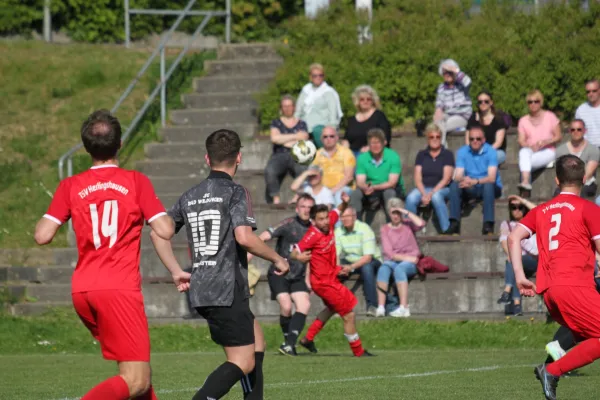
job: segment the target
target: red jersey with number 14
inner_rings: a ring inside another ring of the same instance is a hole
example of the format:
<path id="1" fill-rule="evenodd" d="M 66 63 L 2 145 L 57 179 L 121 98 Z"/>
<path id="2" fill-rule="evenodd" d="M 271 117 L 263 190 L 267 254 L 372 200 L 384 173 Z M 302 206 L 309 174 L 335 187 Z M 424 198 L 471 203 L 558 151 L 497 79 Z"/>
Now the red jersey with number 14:
<path id="1" fill-rule="evenodd" d="M 99 290 L 141 290 L 141 276 L 139 272 L 141 232 L 145 220 L 149 222 L 167 213 L 156 195 L 149 179 L 140 172 L 121 169 L 115 165 L 108 165 L 95 167 L 60 182 L 49 208 L 44 217 L 61 224 L 72 218 L 78 249 L 78 262 L 72 278 L 72 293 Z"/>
<path id="2" fill-rule="evenodd" d="M 600 238 L 600 208 L 593 203 L 574 194 L 563 192 L 551 200 L 532 209 L 519 223 L 532 234 L 536 232 L 539 254 L 538 267 L 536 275 L 536 288 L 539 295 L 551 286 L 584 286 L 595 287 L 594 276 L 595 254 L 595 247 L 594 240 Z"/>
<path id="3" fill-rule="evenodd" d="M 313 225 L 308 230 L 299 243 L 295 246 L 299 252 L 311 251 L 310 270 L 310 280 L 312 286 L 317 286 L 321 283 L 325 283 L 333 281 L 337 281 L 337 257 L 334 231 L 335 225 L 339 219 L 339 211 L 335 209 L 329 213 L 329 233 L 325 234 Z"/>

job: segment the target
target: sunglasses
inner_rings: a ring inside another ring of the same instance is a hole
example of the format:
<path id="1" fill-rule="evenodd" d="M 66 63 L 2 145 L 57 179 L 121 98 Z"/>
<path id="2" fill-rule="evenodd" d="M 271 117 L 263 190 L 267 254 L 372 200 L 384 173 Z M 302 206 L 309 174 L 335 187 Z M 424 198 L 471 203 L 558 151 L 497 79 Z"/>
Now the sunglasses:
<path id="1" fill-rule="evenodd" d="M 325 135 L 321 137 L 323 138 L 322 139 L 336 138 L 335 137 L 334 135 Z"/>
<path id="2" fill-rule="evenodd" d="M 492 102 L 489 100 L 478 100 L 478 104 L 489 104 Z"/>
<path id="3" fill-rule="evenodd" d="M 483 137 L 469 137 L 469 141 L 471 142 L 476 141 L 482 141 L 483 139 Z"/>
<path id="4" fill-rule="evenodd" d="M 570 132 L 583 132 L 583 128 L 572 128 L 571 127 Z"/>
<path id="5" fill-rule="evenodd" d="M 595 90 L 586 90 L 586 92 L 587 94 L 599 92 L 597 91 L 600 90 L 600 89 L 593 89 Z"/>
<path id="6" fill-rule="evenodd" d="M 365 101 L 363 102 L 369 102 L 373 100 L 369 97 L 365 98 L 360 98 L 359 101 L 361 102 Z"/>
<path id="7" fill-rule="evenodd" d="M 528 99 L 527 104 L 538 104 L 542 102 L 539 100 L 529 100 Z"/>
<path id="8" fill-rule="evenodd" d="M 510 210 L 513 211 L 517 210 L 524 211 L 525 207 L 523 205 L 517 204 L 511 204 L 510 206 Z"/>
<path id="9" fill-rule="evenodd" d="M 311 76 L 314 78 L 320 77 L 324 77 L 324 74 L 312 74 Z"/>
<path id="10" fill-rule="evenodd" d="M 435 135 L 431 136 L 428 136 L 429 141 L 430 140 L 437 139 L 441 139 L 441 136 L 439 135 Z"/>

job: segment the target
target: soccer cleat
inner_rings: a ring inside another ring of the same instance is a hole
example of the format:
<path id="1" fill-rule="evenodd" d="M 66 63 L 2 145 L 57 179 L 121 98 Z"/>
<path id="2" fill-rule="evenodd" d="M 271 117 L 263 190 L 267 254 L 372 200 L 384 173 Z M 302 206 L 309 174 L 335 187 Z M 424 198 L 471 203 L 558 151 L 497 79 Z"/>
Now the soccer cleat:
<path id="1" fill-rule="evenodd" d="M 556 400 L 556 390 L 559 378 L 547 372 L 546 368 L 546 364 L 542 364 L 533 369 L 537 379 L 541 382 L 544 395 L 545 395 L 546 400 Z"/>
<path id="2" fill-rule="evenodd" d="M 385 317 L 385 308 L 381 307 L 376 308 L 375 317 Z"/>
<path id="3" fill-rule="evenodd" d="M 308 350 L 310 352 L 315 354 L 319 352 L 318 351 L 314 343 L 314 341 L 310 341 L 305 338 L 304 338 L 299 342 L 301 346 Z"/>
<path id="4" fill-rule="evenodd" d="M 500 297 L 497 301 L 497 304 L 507 304 L 511 302 L 510 293 L 504 291 Z"/>
<path id="5" fill-rule="evenodd" d="M 364 350 L 363 354 L 360 356 L 358 357 L 373 357 L 377 355 L 371 353 L 366 350 Z"/>
<path id="6" fill-rule="evenodd" d="M 408 308 L 403 306 L 401 306 L 396 309 L 390 312 L 389 315 L 393 317 L 399 318 L 403 318 L 410 317 L 410 312 Z"/>
<path id="7" fill-rule="evenodd" d="M 545 349 L 548 355 L 555 361 L 559 360 L 561 358 L 566 355 L 566 353 L 562 348 L 559 343 L 557 339 L 556 341 L 551 342 L 546 345 Z"/>
<path id="8" fill-rule="evenodd" d="M 295 356 L 297 355 L 295 350 L 293 346 L 285 344 L 282 344 L 279 348 L 279 352 L 284 355 L 291 356 Z"/>

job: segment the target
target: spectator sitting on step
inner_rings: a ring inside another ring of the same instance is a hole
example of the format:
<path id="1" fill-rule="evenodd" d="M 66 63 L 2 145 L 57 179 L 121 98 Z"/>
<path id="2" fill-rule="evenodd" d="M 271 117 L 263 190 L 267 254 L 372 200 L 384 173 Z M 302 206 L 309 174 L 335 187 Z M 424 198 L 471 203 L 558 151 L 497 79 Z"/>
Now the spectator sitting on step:
<path id="1" fill-rule="evenodd" d="M 507 240 L 508 236 L 527 212 L 537 205 L 518 196 L 512 196 L 508 197 L 509 216 L 509 220 L 501 223 L 499 241 L 505 254 L 508 258 L 505 265 L 505 288 L 497 302 L 499 304 L 509 304 L 512 300 L 513 304 L 513 314 L 522 316 L 521 295 L 517 286 L 513 268 L 508 251 Z M 521 241 L 522 251 L 522 260 L 525 272 L 528 278 L 534 275 L 537 271 L 538 259 L 537 239 L 535 234 Z"/>
<path id="2" fill-rule="evenodd" d="M 561 156 L 570 154 L 579 157 L 585 164 L 585 182 L 581 192 L 581 197 L 588 198 L 594 198 L 596 194 L 597 186 L 595 177 L 597 168 L 600 161 L 600 150 L 585 139 L 586 127 L 583 120 L 576 119 L 571 122 L 569 130 L 571 136 L 569 141 L 559 146 L 556 150 L 556 159 Z M 555 196 L 559 194 L 560 190 L 558 187 L 554 193 Z"/>
<path id="3" fill-rule="evenodd" d="M 583 120 L 586 126 L 587 132 L 585 136 L 586 140 L 596 147 L 600 147 L 600 81 L 597 79 L 592 79 L 585 83 L 585 88 L 588 101 L 579 106 L 576 111 L 575 118 Z"/>
<path id="4" fill-rule="evenodd" d="M 335 229 L 335 235 L 338 264 L 342 266 L 342 271 L 339 273 L 340 279 L 344 280 L 355 274 L 359 274 L 362 281 L 363 290 L 367 308 L 367 315 L 374 317 L 378 303 L 375 279 L 377 269 L 381 264 L 381 252 L 376 242 L 375 234 L 369 225 L 363 222 L 357 220 L 357 215 L 355 210 L 351 207 L 347 207 L 341 215 L 341 225 Z M 357 284 L 354 288 L 358 288 Z"/>
<path id="5" fill-rule="evenodd" d="M 483 199 L 483 222 L 482 235 L 493 234 L 495 217 L 495 199 L 502 195 L 502 185 L 497 162 L 497 152 L 486 142 L 482 126 L 472 126 L 469 133 L 469 139 L 470 145 L 465 145 L 458 150 L 456 156 L 456 166 L 454 179 L 450 185 L 450 226 L 444 234 L 460 234 L 460 222 L 463 202 L 469 199 Z"/>
<path id="6" fill-rule="evenodd" d="M 518 186 L 522 193 L 524 191 L 530 192 L 532 188 L 531 175 L 533 171 L 546 167 L 556 159 L 555 154 L 555 145 L 561 141 L 562 137 L 560 122 L 554 113 L 543 109 L 544 99 L 542 93 L 538 90 L 532 90 L 527 95 L 527 102 L 529 110 L 528 114 L 520 118 L 518 125 L 518 141 L 521 148 L 519 152 L 519 168 L 521 172 L 521 182 Z"/>
<path id="7" fill-rule="evenodd" d="M 460 128 L 465 128 L 472 113 L 472 102 L 469 93 L 471 85 L 471 78 L 464 73 L 460 71 L 459 65 L 453 59 L 445 59 L 440 63 L 438 72 L 443 78 L 444 82 L 438 86 L 435 105 L 434 122 L 439 125 L 442 132 L 442 144 L 446 145 L 446 139 L 447 133 Z"/>
<path id="8" fill-rule="evenodd" d="M 265 169 L 266 199 L 267 203 L 279 204 L 281 202 L 280 195 L 280 186 L 286 175 L 288 173 L 295 178 L 303 172 L 306 168 L 293 160 L 289 149 L 299 140 L 308 140 L 307 126 L 305 122 L 295 117 L 294 114 L 295 109 L 294 100 L 291 96 L 286 95 L 282 97 L 280 104 L 280 117 L 272 121 L 270 131 L 270 138 L 273 145 L 273 152 L 269 160 Z"/>
<path id="9" fill-rule="evenodd" d="M 441 141 L 441 130 L 436 124 L 431 124 L 426 127 L 425 133 L 428 145 L 426 149 L 419 151 L 416 157 L 414 173 L 414 180 L 416 188 L 409 193 L 406 199 L 406 209 L 417 215 L 417 209 L 420 205 L 428 207 L 433 206 L 440 228 L 442 232 L 448 230 L 450 224 L 446 202 L 449 198 L 450 190 L 448 186 L 451 182 L 455 164 L 453 153 L 442 146 Z"/>
<path id="10" fill-rule="evenodd" d="M 384 262 L 380 267 L 377 276 L 378 300 L 377 317 L 385 316 L 385 305 L 390 278 L 393 274 L 400 300 L 400 306 L 395 310 L 391 311 L 389 315 L 395 317 L 410 317 L 408 302 L 408 280 L 417 274 L 417 264 L 421 253 L 414 233 L 425 226 L 425 221 L 413 213 L 403 208 L 403 202 L 398 198 L 391 198 L 387 204 L 388 213 L 391 217 L 391 222 L 381 227 L 381 240 Z"/>
<path id="11" fill-rule="evenodd" d="M 477 111 L 472 114 L 467 124 L 467 130 L 465 136 L 465 141 L 468 146 L 469 142 L 469 129 L 473 126 L 478 124 L 483 128 L 486 141 L 489 144 L 497 151 L 498 164 L 500 165 L 504 163 L 506 159 L 506 131 L 509 127 L 503 117 L 503 114 L 497 112 L 495 108 L 492 96 L 489 92 L 483 91 L 477 95 Z"/>
<path id="12" fill-rule="evenodd" d="M 321 138 L 324 127 L 329 126 L 337 128 L 343 115 L 338 93 L 330 86 L 325 81 L 325 76 L 324 67 L 320 64 L 314 63 L 309 68 L 311 82 L 305 85 L 302 89 L 298 99 L 295 116 L 305 121 L 316 145 L 318 149 L 324 146 Z"/>
<path id="13" fill-rule="evenodd" d="M 325 187 L 322 182 L 323 174 L 323 170 L 318 165 L 312 165 L 292 182 L 291 186 L 291 190 L 296 193 L 306 193 L 310 195 L 314 198 L 316 204 L 325 204 L 331 209 L 335 202 L 333 195 L 329 188 Z"/>
<path id="14" fill-rule="evenodd" d="M 385 205 L 392 197 L 404 197 L 404 182 L 403 182 L 400 157 L 396 151 L 386 147 L 385 133 L 381 129 L 376 128 L 369 130 L 368 137 L 369 151 L 360 154 L 357 160 L 356 176 L 357 188 L 351 195 L 350 203 L 357 213 L 360 220 L 365 207 L 368 212 L 365 220 L 370 226 L 377 210 L 383 206 L 388 222 L 390 218 Z"/>
<path id="15" fill-rule="evenodd" d="M 349 146 L 356 157 L 368 150 L 367 135 L 369 130 L 373 128 L 380 128 L 385 134 L 387 143 L 387 147 L 390 147 L 391 139 L 391 125 L 384 113 L 380 110 L 381 106 L 379 97 L 374 89 L 367 85 L 360 85 L 354 91 L 352 95 L 353 103 L 356 109 L 356 114 L 348 119 L 348 125 L 345 133 L 344 140 Z"/>
<path id="16" fill-rule="evenodd" d="M 350 149 L 338 143 L 339 137 L 335 128 L 331 127 L 325 127 L 322 134 L 323 144 L 323 148 L 319 149 L 312 164 L 320 167 L 323 172 L 323 184 L 330 189 L 334 196 L 335 206 L 341 203 L 341 195 L 344 191 L 349 194 L 354 186 L 354 173 L 356 164 L 356 160 Z"/>

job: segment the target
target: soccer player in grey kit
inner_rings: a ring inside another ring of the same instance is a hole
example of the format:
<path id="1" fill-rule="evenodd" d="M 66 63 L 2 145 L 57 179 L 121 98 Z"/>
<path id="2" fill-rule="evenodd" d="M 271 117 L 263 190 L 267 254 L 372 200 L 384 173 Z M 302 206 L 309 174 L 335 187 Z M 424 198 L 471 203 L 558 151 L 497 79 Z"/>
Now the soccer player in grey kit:
<path id="1" fill-rule="evenodd" d="M 174 219 L 176 233 L 185 225 L 189 244 L 193 252 L 193 270 L 189 286 L 191 305 L 207 320 L 213 341 L 224 348 L 227 360 L 209 375 L 202 387 L 194 396 L 192 400 L 206 400 L 219 399 L 227 394 L 237 381 L 241 381 L 245 400 L 263 399 L 263 379 L 262 368 L 265 346 L 263 333 L 249 307 L 249 300 L 247 252 L 272 262 L 280 275 L 289 271 L 288 262 L 269 247 L 252 232 L 257 228 L 252 212 L 251 199 L 246 189 L 232 180 L 242 159 L 240 151 L 241 145 L 238 134 L 230 130 L 222 129 L 212 133 L 206 140 L 206 161 L 211 169 L 207 179 L 185 192 L 168 213 Z M 157 235 L 151 235 L 159 257 L 169 271 L 178 271 L 180 267 L 173 253 L 170 241 L 163 240 Z"/>

